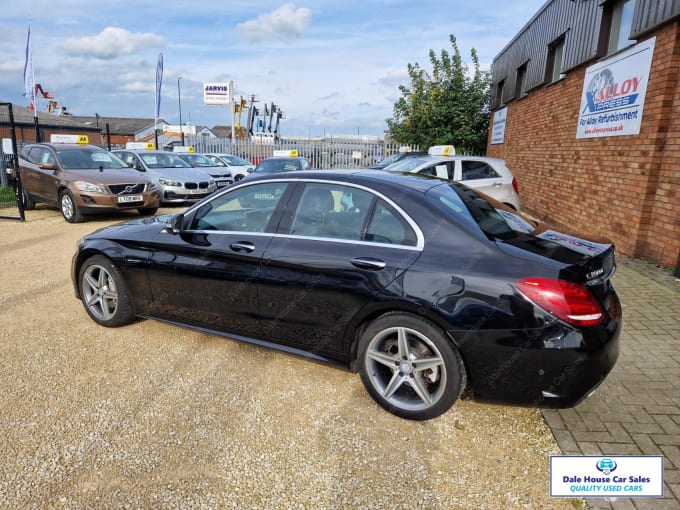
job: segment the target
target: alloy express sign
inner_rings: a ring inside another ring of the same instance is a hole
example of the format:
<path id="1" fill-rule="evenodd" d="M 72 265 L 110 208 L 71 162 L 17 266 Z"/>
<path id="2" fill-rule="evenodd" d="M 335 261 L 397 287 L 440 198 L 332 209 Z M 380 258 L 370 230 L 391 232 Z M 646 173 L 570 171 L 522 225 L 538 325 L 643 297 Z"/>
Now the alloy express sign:
<path id="1" fill-rule="evenodd" d="M 651 38 L 588 68 L 585 74 L 576 138 L 588 138 L 639 134 L 649 74 L 654 50 L 655 38 Z"/>

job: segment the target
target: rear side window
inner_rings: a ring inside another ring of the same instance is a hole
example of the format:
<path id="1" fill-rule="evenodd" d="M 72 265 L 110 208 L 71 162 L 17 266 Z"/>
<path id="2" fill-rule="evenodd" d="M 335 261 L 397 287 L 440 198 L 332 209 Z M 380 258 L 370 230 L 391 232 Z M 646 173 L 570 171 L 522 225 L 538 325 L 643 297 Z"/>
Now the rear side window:
<path id="1" fill-rule="evenodd" d="M 365 236 L 365 240 L 375 242 L 411 246 L 417 246 L 417 236 L 409 224 L 388 204 L 382 200 L 379 200 L 375 208 Z"/>
<path id="2" fill-rule="evenodd" d="M 417 246 L 418 239 L 416 233 L 402 215 L 382 199 L 365 190 L 339 184 L 321 183 L 307 183 L 293 218 L 290 231 L 292 235 L 379 243 L 410 246 Z"/>
<path id="3" fill-rule="evenodd" d="M 482 161 L 462 161 L 462 180 L 470 180 L 491 178 L 495 178 L 499 177 L 498 173 L 488 164 Z"/>

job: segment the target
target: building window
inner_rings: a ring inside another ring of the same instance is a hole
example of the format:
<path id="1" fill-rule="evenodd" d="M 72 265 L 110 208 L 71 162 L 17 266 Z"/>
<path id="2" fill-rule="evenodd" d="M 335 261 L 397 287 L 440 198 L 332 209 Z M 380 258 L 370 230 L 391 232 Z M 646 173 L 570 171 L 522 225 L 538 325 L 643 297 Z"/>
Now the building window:
<path id="1" fill-rule="evenodd" d="M 636 39 L 629 39 L 633 23 L 633 18 L 635 7 L 635 0 L 613 0 L 605 4 L 603 14 L 603 33 L 604 37 L 603 46 L 606 54 L 611 54 L 636 43 Z"/>
<path id="2" fill-rule="evenodd" d="M 527 63 L 524 64 L 517 68 L 516 75 L 515 86 L 514 97 L 521 97 L 523 94 L 525 89 L 526 81 Z"/>
<path id="3" fill-rule="evenodd" d="M 550 83 L 554 82 L 564 77 L 564 73 L 562 73 L 562 66 L 565 43 L 565 36 L 562 35 L 548 46 L 548 56 L 546 64 L 545 82 Z"/>
<path id="4" fill-rule="evenodd" d="M 495 105 L 499 106 L 503 104 L 503 100 L 505 83 L 505 79 L 504 79 L 500 81 L 499 81 L 496 88 Z"/>

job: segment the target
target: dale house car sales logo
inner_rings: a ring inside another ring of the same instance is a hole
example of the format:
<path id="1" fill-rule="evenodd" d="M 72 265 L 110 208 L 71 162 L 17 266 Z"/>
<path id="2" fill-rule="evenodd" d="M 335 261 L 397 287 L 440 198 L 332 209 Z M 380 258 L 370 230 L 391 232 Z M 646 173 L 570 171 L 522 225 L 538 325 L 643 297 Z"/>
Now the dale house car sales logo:
<path id="1" fill-rule="evenodd" d="M 550 497 L 663 497 L 663 456 L 629 456 L 607 457 L 585 456 L 552 456 L 551 460 L 550 475 Z"/>

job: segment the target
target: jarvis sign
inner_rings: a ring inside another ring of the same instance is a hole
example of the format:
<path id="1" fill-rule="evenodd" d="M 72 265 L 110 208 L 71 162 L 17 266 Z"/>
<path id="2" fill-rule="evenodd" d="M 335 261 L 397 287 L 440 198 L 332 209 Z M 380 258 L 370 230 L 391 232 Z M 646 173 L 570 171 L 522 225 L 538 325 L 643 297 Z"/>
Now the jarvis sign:
<path id="1" fill-rule="evenodd" d="M 655 37 L 625 50 L 588 68 L 585 75 L 576 138 L 587 138 L 639 134 L 649 74 L 654 50 Z"/>

